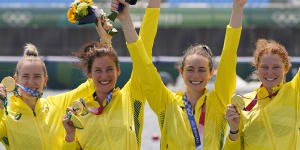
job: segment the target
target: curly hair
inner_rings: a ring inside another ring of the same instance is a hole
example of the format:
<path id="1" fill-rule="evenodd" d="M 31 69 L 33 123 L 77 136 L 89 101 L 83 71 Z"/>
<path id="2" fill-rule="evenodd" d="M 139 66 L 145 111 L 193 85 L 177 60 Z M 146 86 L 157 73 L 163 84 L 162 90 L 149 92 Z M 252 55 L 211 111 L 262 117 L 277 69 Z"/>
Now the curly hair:
<path id="1" fill-rule="evenodd" d="M 76 57 L 80 59 L 80 65 L 79 63 L 80 68 L 85 69 L 86 69 L 87 73 L 90 73 L 92 68 L 92 65 L 95 59 L 96 58 L 106 56 L 110 56 L 113 60 L 117 68 L 119 68 L 120 65 L 119 64 L 118 56 L 115 50 L 111 47 L 104 46 L 98 42 L 90 42 L 82 47 L 80 51 L 74 54 Z"/>
<path id="2" fill-rule="evenodd" d="M 290 59 L 289 58 L 288 53 L 285 47 L 282 45 L 274 41 L 275 40 L 258 39 L 258 40 L 256 43 L 256 49 L 254 53 L 254 55 L 253 66 L 257 69 L 260 62 L 261 61 L 261 57 L 265 54 L 276 54 L 281 58 L 282 62 L 284 65 L 286 71 L 288 71 L 290 69 L 291 65 Z"/>

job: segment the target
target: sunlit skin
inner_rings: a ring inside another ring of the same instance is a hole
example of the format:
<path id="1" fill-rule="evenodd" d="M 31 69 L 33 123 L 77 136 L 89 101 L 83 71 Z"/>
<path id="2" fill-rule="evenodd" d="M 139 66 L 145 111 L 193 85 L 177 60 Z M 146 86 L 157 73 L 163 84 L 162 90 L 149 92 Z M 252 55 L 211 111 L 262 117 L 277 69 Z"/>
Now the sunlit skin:
<path id="1" fill-rule="evenodd" d="M 208 58 L 205 57 L 200 55 L 194 54 L 186 57 L 184 68 L 180 72 L 186 86 L 186 90 L 188 98 L 191 102 L 192 103 L 192 107 L 194 107 L 199 97 L 203 95 L 206 86 L 213 74 L 213 68 L 210 72 L 209 66 L 209 62 Z"/>
<path id="2" fill-rule="evenodd" d="M 47 83 L 48 77 L 44 72 L 42 66 L 43 66 L 40 61 L 36 60 L 38 61 L 24 61 L 21 65 L 18 71 L 18 75 L 15 75 L 14 77 L 17 83 L 19 84 L 40 92 L 43 92 L 43 90 Z M 22 99 L 26 103 L 32 108 L 34 109 L 34 108 L 37 98 L 32 96 L 21 89 L 19 89 Z"/>
<path id="3" fill-rule="evenodd" d="M 105 98 L 108 93 L 114 88 L 118 78 L 120 74 L 120 70 L 119 66 L 117 67 L 115 63 L 111 57 L 109 56 L 105 56 L 101 57 L 95 58 L 94 62 L 93 62 L 91 71 L 92 72 L 88 73 L 88 77 L 92 79 L 95 85 L 97 96 L 99 102 L 102 102 Z"/>
<path id="4" fill-rule="evenodd" d="M 261 58 L 257 68 L 258 75 L 260 80 L 265 88 L 268 90 L 269 94 L 272 94 L 272 88 L 280 84 L 285 78 L 285 76 L 288 70 L 285 68 L 283 63 L 279 55 L 275 54 L 264 54 Z"/>

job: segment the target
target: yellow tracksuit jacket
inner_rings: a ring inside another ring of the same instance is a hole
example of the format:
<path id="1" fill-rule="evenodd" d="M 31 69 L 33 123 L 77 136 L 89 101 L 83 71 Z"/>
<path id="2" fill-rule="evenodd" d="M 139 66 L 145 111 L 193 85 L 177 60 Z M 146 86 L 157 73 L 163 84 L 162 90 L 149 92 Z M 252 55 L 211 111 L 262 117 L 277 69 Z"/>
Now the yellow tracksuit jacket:
<path id="1" fill-rule="evenodd" d="M 76 89 L 66 93 L 55 96 L 51 96 L 44 98 L 38 99 L 34 111 L 19 97 L 14 95 L 9 98 L 11 103 L 8 107 L 8 115 L 4 114 L 4 110 L 1 109 L 0 136 L 1 140 L 5 144 L 6 148 L 10 148 L 12 150 L 22 150 L 26 149 L 31 150 L 47 150 L 62 149 L 64 138 L 64 128 L 62 122 L 62 118 L 66 111 L 67 106 L 71 105 L 71 102 L 90 93 L 94 93 L 95 89 L 92 80 L 88 80 L 82 84 Z"/>
<path id="2" fill-rule="evenodd" d="M 253 100 L 256 95 L 258 99 L 263 98 L 265 99 L 258 100 L 257 104 L 253 107 L 251 111 L 242 111 L 240 115 L 241 117 L 240 121 L 239 134 L 239 138 L 235 141 L 231 141 L 229 137 L 227 137 L 224 148 L 224 150 L 300 150 L 300 137 L 299 133 L 300 125 L 300 70 L 293 79 L 293 80 L 287 83 L 283 83 L 279 86 L 273 88 L 273 93 L 279 90 L 278 94 L 275 97 L 269 98 L 264 98 L 269 95 L 265 87 L 261 87 L 252 92 L 245 95 L 246 98 L 243 99 L 245 103 L 245 107 Z"/>
<path id="3" fill-rule="evenodd" d="M 143 93 L 146 97 L 151 108 L 156 114 L 158 118 L 162 136 L 161 141 L 161 149 L 163 150 L 167 149 L 174 150 L 190 150 L 195 149 L 195 142 L 189 121 L 182 98 L 182 95 L 174 93 L 165 87 L 156 69 L 148 55 L 142 50 L 137 50 L 139 45 L 137 43 L 142 43 L 141 38 L 136 44 L 128 44 L 129 49 L 133 62 L 133 66 L 137 68 L 137 76 L 140 77 Z M 224 116 L 225 116 L 226 105 L 230 103 L 230 99 L 234 93 L 236 83 L 236 68 L 237 50 L 241 32 L 241 28 L 233 28 L 227 26 L 226 36 L 215 82 L 215 89 L 208 94 L 207 91 L 198 101 L 195 107 L 195 119 L 198 124 L 203 103 L 206 95 L 206 109 L 204 133 L 204 150 L 216 150 L 221 148 L 223 143 L 224 131 L 226 123 Z"/>
<path id="4" fill-rule="evenodd" d="M 114 90 L 111 102 L 106 106 L 101 115 L 96 115 L 89 113 L 84 116 L 79 116 L 84 125 L 84 129 L 80 130 L 76 130 L 76 140 L 73 142 L 65 142 L 64 149 L 69 150 L 75 149 L 94 150 L 118 150 L 122 149 L 131 150 L 136 150 L 140 149 L 142 129 L 143 125 L 144 105 L 146 100 L 141 91 L 140 83 L 136 75 L 136 69 L 134 66 L 133 69 L 132 74 L 130 79 L 121 90 L 119 89 Z M 160 10 L 159 8 L 147 8 L 145 14 L 140 33 L 140 38 L 144 39 L 144 43 L 135 43 L 141 45 L 144 51 L 147 51 L 147 56 L 150 58 L 152 54 L 152 48 L 157 29 L 158 21 Z M 93 100 L 92 94 L 84 98 L 86 101 Z M 141 50 L 138 45 L 135 50 Z M 143 48 L 145 44 L 146 50 Z"/>

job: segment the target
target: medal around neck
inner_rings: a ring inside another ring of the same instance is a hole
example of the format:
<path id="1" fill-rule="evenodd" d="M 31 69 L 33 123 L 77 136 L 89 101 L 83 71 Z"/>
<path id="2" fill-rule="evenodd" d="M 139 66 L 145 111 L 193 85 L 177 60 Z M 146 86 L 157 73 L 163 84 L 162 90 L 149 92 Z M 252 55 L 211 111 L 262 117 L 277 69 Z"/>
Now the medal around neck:
<path id="1" fill-rule="evenodd" d="M 240 95 L 236 95 L 234 96 L 233 96 L 231 100 L 231 105 L 232 103 L 235 107 L 236 106 L 237 109 L 240 114 L 241 111 L 241 109 L 242 111 L 245 106 L 245 103 L 243 99 Z"/>
<path id="2" fill-rule="evenodd" d="M 1 82 L 1 84 L 3 84 L 6 89 L 7 92 L 11 92 L 15 89 L 16 83 L 14 79 L 12 77 L 8 76 L 9 77 L 5 77 Z"/>

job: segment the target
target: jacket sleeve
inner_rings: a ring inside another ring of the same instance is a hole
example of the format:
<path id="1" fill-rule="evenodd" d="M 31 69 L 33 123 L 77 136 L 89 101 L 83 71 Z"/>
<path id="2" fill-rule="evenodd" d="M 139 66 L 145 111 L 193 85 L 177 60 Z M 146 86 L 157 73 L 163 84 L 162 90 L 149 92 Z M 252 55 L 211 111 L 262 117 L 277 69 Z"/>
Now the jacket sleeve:
<path id="1" fill-rule="evenodd" d="M 240 135 L 236 141 L 232 141 L 229 137 L 229 134 L 226 139 L 225 144 L 223 148 L 223 150 L 242 150 L 241 142 L 241 138 Z"/>
<path id="2" fill-rule="evenodd" d="M 300 68 L 299 68 L 297 73 L 294 78 L 293 78 L 291 82 L 293 87 L 295 87 L 295 88 L 299 93 L 300 91 Z"/>
<path id="3" fill-rule="evenodd" d="M 7 140 L 7 132 L 5 120 L 5 113 L 4 108 L 2 109 L 0 109 L 0 136 L 1 142 L 5 144 L 5 141 L 3 141 L 3 138 L 6 138 Z"/>
<path id="4" fill-rule="evenodd" d="M 85 96 L 91 95 L 95 92 L 95 88 L 92 79 L 88 79 L 85 83 L 83 83 L 75 89 L 71 91 L 54 96 L 50 96 L 46 98 L 49 99 L 54 103 L 55 103 L 62 108 L 66 108 L 74 101 L 80 98 L 87 97 Z"/>
<path id="5" fill-rule="evenodd" d="M 82 149 L 80 146 L 80 145 L 77 140 L 72 141 L 74 142 L 68 142 L 64 141 L 63 146 L 63 148 L 61 149 L 66 150 L 78 150 Z"/>
<path id="6" fill-rule="evenodd" d="M 152 49 L 155 37 L 157 32 L 157 28 L 160 10 L 160 8 L 146 8 L 146 10 L 141 27 L 139 36 L 142 40 L 148 57 L 150 57 L 151 60 L 152 58 Z M 142 92 L 136 90 L 141 90 L 140 83 L 140 82 L 136 74 L 136 67 L 133 66 L 132 74 L 129 81 L 128 82 L 124 87 L 127 88 L 127 87 L 131 87 L 131 89 L 135 89 L 135 93 L 137 93 L 133 95 L 133 99 L 137 99 L 144 102 L 145 104 L 145 99 L 143 95 L 144 94 L 137 94 Z"/>
<path id="7" fill-rule="evenodd" d="M 133 67 L 137 68 L 136 69 L 136 74 L 140 81 L 141 81 L 142 91 L 143 93 L 146 97 L 150 106 L 156 114 L 158 114 L 163 110 L 164 110 L 167 104 L 171 102 L 172 99 L 174 99 L 175 95 L 168 89 L 166 87 L 163 83 L 158 72 L 157 71 L 151 60 L 148 56 L 144 47 L 143 42 L 141 38 L 140 38 L 135 42 L 127 44 L 131 58 L 133 62 Z"/>
<path id="8" fill-rule="evenodd" d="M 232 96 L 234 93 L 236 85 L 236 73 L 237 55 L 237 51 L 239 43 L 241 32 L 241 28 L 233 28 L 228 25 L 226 30 L 226 34 L 225 38 L 222 52 L 220 61 L 218 67 L 215 83 L 215 88 L 213 92 L 214 93 L 216 94 L 218 100 L 217 102 L 221 104 L 221 106 L 225 108 L 228 103 L 229 105 Z"/>
<path id="9" fill-rule="evenodd" d="M 145 14 L 143 19 L 142 24 L 140 28 L 140 33 L 139 35 L 142 40 L 143 40 L 144 46 L 147 52 L 148 56 L 152 59 L 152 51 L 153 45 L 157 31 L 158 24 L 160 12 L 160 8 L 146 8 Z"/>

